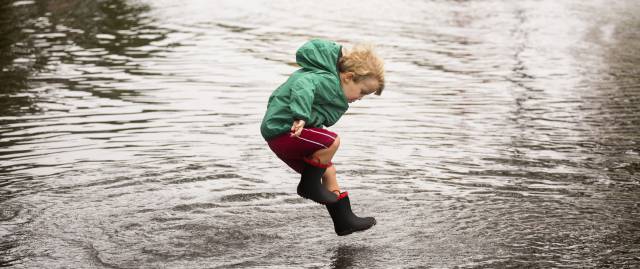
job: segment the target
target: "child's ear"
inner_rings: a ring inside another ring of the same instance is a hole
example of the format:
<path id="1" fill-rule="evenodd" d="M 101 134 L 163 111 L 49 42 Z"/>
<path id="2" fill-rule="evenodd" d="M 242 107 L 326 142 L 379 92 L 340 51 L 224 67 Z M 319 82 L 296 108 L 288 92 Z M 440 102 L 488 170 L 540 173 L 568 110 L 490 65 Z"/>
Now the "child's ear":
<path id="1" fill-rule="evenodd" d="M 353 80 L 355 76 L 354 72 L 346 72 L 345 75 L 345 79 Z"/>
<path id="2" fill-rule="evenodd" d="M 345 82 L 350 81 L 354 82 L 353 81 L 355 77 L 355 73 L 353 72 L 342 72 L 341 74 L 340 72 L 340 77 L 341 81 Z"/>

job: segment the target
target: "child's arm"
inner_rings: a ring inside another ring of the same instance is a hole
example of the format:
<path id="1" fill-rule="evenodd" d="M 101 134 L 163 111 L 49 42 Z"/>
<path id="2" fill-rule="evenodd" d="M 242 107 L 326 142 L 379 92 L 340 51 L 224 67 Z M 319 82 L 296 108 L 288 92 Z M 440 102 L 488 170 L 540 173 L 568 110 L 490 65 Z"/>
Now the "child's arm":
<path id="1" fill-rule="evenodd" d="M 303 78 L 299 79 L 294 85 L 291 90 L 291 102 L 289 105 L 293 115 L 294 121 L 291 128 L 292 136 L 299 136 L 301 133 L 305 125 L 310 119 L 315 92 L 316 87 L 310 75 L 308 75 Z"/>

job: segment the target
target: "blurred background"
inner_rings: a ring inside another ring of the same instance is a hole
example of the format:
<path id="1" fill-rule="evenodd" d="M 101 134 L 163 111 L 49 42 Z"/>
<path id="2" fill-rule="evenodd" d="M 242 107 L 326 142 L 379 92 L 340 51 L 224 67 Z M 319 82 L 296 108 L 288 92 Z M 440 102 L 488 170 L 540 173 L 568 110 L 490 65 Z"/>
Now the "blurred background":
<path id="1" fill-rule="evenodd" d="M 640 2 L 633 0 L 553 1 L 549 0 L 317 1 L 156 1 L 2 0 L 0 10 L 0 267 L 21 268 L 488 268 L 520 267 L 541 268 L 632 268 L 640 265 Z M 310 38 L 331 39 L 347 47 L 360 42 L 374 43 L 385 61 L 387 86 L 382 96 L 368 97 L 354 104 L 339 123 L 329 128 L 343 138 L 335 159 L 342 188 L 349 191 L 355 214 L 376 217 L 379 223 L 369 231 L 338 238 L 325 208 L 295 195 L 299 176 L 275 157 L 259 134 L 259 126 L 270 93 L 296 69 L 294 52 Z"/>

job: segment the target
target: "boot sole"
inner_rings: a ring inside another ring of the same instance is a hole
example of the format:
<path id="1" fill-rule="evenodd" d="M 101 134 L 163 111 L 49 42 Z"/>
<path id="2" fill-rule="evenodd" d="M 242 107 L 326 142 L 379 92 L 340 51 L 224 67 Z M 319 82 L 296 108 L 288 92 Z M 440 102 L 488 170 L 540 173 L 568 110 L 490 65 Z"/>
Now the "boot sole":
<path id="1" fill-rule="evenodd" d="M 377 224 L 377 222 L 375 219 L 372 225 L 362 229 L 352 229 L 340 232 L 341 233 L 337 233 L 338 236 L 344 236 L 357 232 L 361 232 L 367 230 L 371 228 Z"/>

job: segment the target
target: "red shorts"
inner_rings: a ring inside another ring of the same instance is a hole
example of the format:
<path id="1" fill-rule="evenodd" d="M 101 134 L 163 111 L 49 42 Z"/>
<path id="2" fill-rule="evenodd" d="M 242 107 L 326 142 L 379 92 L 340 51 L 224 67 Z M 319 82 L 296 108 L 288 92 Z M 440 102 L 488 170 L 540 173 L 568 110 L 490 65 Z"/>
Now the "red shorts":
<path id="1" fill-rule="evenodd" d="M 310 156 L 318 150 L 325 149 L 331 146 L 337 137 L 337 134 L 322 128 L 303 128 L 303 129 L 299 137 L 295 136 L 291 137 L 291 133 L 286 133 L 271 139 L 267 141 L 268 145 L 275 154 L 290 167 L 301 174 L 305 166 L 304 158 Z"/>

